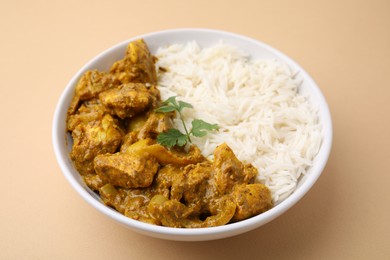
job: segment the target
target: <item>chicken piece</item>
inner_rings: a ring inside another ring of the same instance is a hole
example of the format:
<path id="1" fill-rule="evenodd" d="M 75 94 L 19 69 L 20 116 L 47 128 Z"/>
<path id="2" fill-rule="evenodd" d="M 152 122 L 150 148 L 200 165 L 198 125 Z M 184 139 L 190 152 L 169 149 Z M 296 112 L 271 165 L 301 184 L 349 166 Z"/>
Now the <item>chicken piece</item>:
<path id="1" fill-rule="evenodd" d="M 230 197 L 226 196 L 223 197 L 218 200 L 218 210 L 215 215 L 208 216 L 205 221 L 193 216 L 197 213 L 193 209 L 188 207 L 179 201 L 175 200 L 170 200 L 161 195 L 155 195 L 148 205 L 148 211 L 151 216 L 160 222 L 164 226 L 180 228 L 198 228 L 218 226 L 228 224 L 235 212 L 236 206 Z"/>
<path id="2" fill-rule="evenodd" d="M 125 152 L 128 148 L 130 146 L 136 142 L 138 141 L 138 133 L 145 123 L 147 119 L 147 118 L 144 114 L 140 114 L 133 117 L 126 120 L 125 119 L 126 131 L 128 133 L 124 136 L 120 151 Z"/>
<path id="3" fill-rule="evenodd" d="M 153 95 L 144 84 L 140 83 L 127 83 L 115 88 L 110 89 L 99 94 L 99 98 L 103 105 L 109 110 L 111 114 L 116 114 L 119 118 L 123 119 L 128 117 L 132 117 L 137 114 L 144 111 L 151 106 L 156 103 L 156 96 Z"/>
<path id="4" fill-rule="evenodd" d="M 148 210 L 152 216 L 161 221 L 162 225 L 173 227 L 197 228 L 223 225 L 229 223 L 235 213 L 236 205 L 231 196 L 227 195 L 220 197 L 216 197 L 209 182 L 212 172 L 212 166 L 210 162 L 203 162 L 205 163 L 191 164 L 182 169 L 169 165 L 162 168 L 157 175 L 154 184 L 156 187 L 152 190 L 158 194 L 153 198 L 148 206 Z"/>
<path id="5" fill-rule="evenodd" d="M 148 89 L 149 93 L 156 98 L 156 101 L 160 101 L 161 98 L 159 89 L 155 86 L 157 85 L 151 85 L 147 83 L 145 83 L 145 85 Z M 155 106 L 158 104 L 153 104 L 155 108 Z"/>
<path id="6" fill-rule="evenodd" d="M 146 188 L 146 189 L 142 188 L 138 189 L 125 189 L 119 188 L 118 191 L 121 198 L 120 203 L 117 203 L 116 208 L 126 216 L 133 219 L 147 223 L 158 225 L 161 223 L 151 217 L 147 209 L 147 206 L 153 196 L 150 192 L 150 189 Z"/>
<path id="7" fill-rule="evenodd" d="M 121 151 L 125 151 L 130 146 L 136 142 L 140 140 L 151 139 L 156 139 L 157 135 L 168 130 L 171 126 L 170 117 L 168 114 L 150 112 L 148 117 L 142 114 L 134 117 L 127 120 L 127 133 L 123 139 L 123 143 L 121 147 Z"/>
<path id="8" fill-rule="evenodd" d="M 106 112 L 106 110 L 104 106 L 102 106 L 102 105 L 98 99 L 92 99 L 94 100 L 84 102 L 78 109 L 76 113 L 71 115 L 68 115 L 67 122 L 67 127 L 68 131 L 73 131 L 76 127 L 77 125 L 82 124 L 86 124 L 93 123 L 96 121 L 102 120 L 103 117 Z"/>
<path id="9" fill-rule="evenodd" d="M 186 205 L 191 208 L 199 212 L 199 216 L 205 213 L 207 214 L 209 210 L 209 200 L 213 198 L 214 193 L 211 186 L 209 184 L 209 180 L 212 174 L 212 164 L 207 161 L 206 162 L 195 164 L 191 164 L 185 167 L 183 170 L 184 177 L 182 183 L 183 189 L 182 187 L 183 193 L 182 198 L 177 198 L 180 200 Z M 180 185 L 175 184 L 173 188 Z"/>
<path id="10" fill-rule="evenodd" d="M 184 191 L 184 186 L 180 184 L 182 184 L 184 180 L 183 171 L 178 167 L 171 164 L 159 168 L 161 169 L 158 172 L 155 177 L 152 188 L 152 192 L 156 194 L 160 194 L 169 199 L 173 199 L 180 200 Z"/>
<path id="11" fill-rule="evenodd" d="M 165 132 L 170 128 L 172 127 L 171 120 L 173 114 L 169 113 L 157 113 L 151 112 L 146 121 L 143 125 L 139 130 L 137 137 L 140 141 L 140 139 L 152 138 L 156 138 L 159 133 Z"/>
<path id="12" fill-rule="evenodd" d="M 133 117 L 126 119 L 126 125 L 127 125 L 126 129 L 127 133 L 134 132 L 138 133 L 143 127 L 148 119 L 147 115 L 142 113 Z"/>
<path id="13" fill-rule="evenodd" d="M 244 176 L 243 182 L 247 184 L 251 184 L 255 183 L 256 179 L 258 175 L 258 170 L 251 164 L 244 164 L 243 172 L 243 176 Z"/>
<path id="14" fill-rule="evenodd" d="M 215 172 L 214 177 L 214 183 L 216 187 L 217 192 L 221 194 L 225 194 L 231 191 L 234 185 L 242 183 L 253 183 L 257 175 L 257 169 L 249 165 L 245 167 L 242 162 L 238 160 L 234 153 L 229 146 L 225 143 L 218 146 L 215 150 L 214 155 L 213 168 Z"/>
<path id="15" fill-rule="evenodd" d="M 193 212 L 193 210 L 187 207 L 183 204 L 176 200 L 170 200 L 163 196 L 158 194 L 153 197 L 147 207 L 149 214 L 154 218 L 160 222 L 163 226 L 180 228 L 185 227 L 191 222 L 188 218 Z"/>
<path id="16" fill-rule="evenodd" d="M 129 132 L 123 137 L 123 141 L 120 150 L 120 152 L 126 152 L 127 149 L 139 140 L 137 138 L 137 133 L 135 132 Z"/>
<path id="17" fill-rule="evenodd" d="M 172 150 L 169 150 L 165 147 L 152 141 L 149 141 L 152 139 L 144 139 L 135 143 L 128 147 L 126 151 L 130 149 L 137 153 L 142 154 L 146 153 L 151 155 L 155 157 L 160 164 L 164 166 L 165 165 L 172 164 L 178 166 L 185 166 L 189 164 L 193 164 L 205 161 L 206 160 L 201 153 L 200 149 L 196 146 L 191 146 L 187 152 L 180 152 Z"/>
<path id="18" fill-rule="evenodd" d="M 84 181 L 87 186 L 94 191 L 98 191 L 98 190 L 107 183 L 103 182 L 99 175 L 95 174 L 89 174 L 84 176 L 83 177 Z"/>
<path id="19" fill-rule="evenodd" d="M 141 155 L 133 153 L 117 153 L 113 154 L 102 154 L 97 156 L 94 160 L 94 166 L 96 173 L 100 176 L 102 180 L 117 186 L 125 188 L 131 188 L 148 187 L 152 183 L 154 175 L 157 173 L 159 166 L 156 160 L 153 156 L 148 156 L 147 154 Z"/>
<path id="20" fill-rule="evenodd" d="M 147 118 L 143 115 L 138 115 L 133 118 L 130 118 L 127 122 L 127 133 L 124 138 L 121 150 L 122 151 L 126 150 L 129 146 L 136 142 L 140 140 L 151 139 L 156 139 L 158 134 L 167 131 L 171 127 L 170 116 L 166 114 L 151 112 Z"/>
<path id="21" fill-rule="evenodd" d="M 258 183 L 253 184 L 241 185 L 236 185 L 233 190 L 232 195 L 236 204 L 237 208 L 233 217 L 233 221 L 239 221 L 257 215 L 266 211 L 271 208 L 273 204 L 271 194 L 269 189 L 265 185 Z"/>
<path id="22" fill-rule="evenodd" d="M 75 93 L 80 97 L 80 100 L 88 100 L 97 97 L 99 93 L 108 89 L 119 86 L 122 83 L 112 75 L 106 72 L 102 72 L 97 70 L 92 70 L 86 72 L 80 79 L 75 89 Z"/>
<path id="23" fill-rule="evenodd" d="M 230 222 L 236 210 L 236 205 L 233 200 L 231 196 L 225 195 L 216 199 L 214 205 L 210 210 L 210 216 L 208 216 L 203 220 L 199 219 L 191 221 L 187 223 L 186 228 L 199 228 L 219 226 L 224 225 Z"/>
<path id="24" fill-rule="evenodd" d="M 73 144 L 70 156 L 75 165 L 76 168 L 81 175 L 94 174 L 93 161 L 97 154 L 114 153 L 120 146 L 123 134 L 113 118 L 107 113 L 101 120 L 97 121 L 93 124 L 84 124 L 82 123 L 77 125 L 72 133 L 73 140 Z"/>
<path id="25" fill-rule="evenodd" d="M 157 80 L 155 65 L 155 58 L 151 55 L 147 45 L 146 44 L 143 39 L 139 39 L 130 43 L 127 48 L 125 56 L 123 59 L 116 62 L 111 66 L 110 72 L 118 79 L 123 83 L 135 82 L 142 83 L 149 83 L 153 85 L 156 84 Z"/>
<path id="26" fill-rule="evenodd" d="M 105 204 L 116 209 L 117 211 L 126 216 L 137 220 L 152 224 L 159 225 L 160 223 L 151 217 L 147 210 L 147 205 L 151 199 L 146 195 L 144 193 L 145 190 L 139 189 L 129 189 L 115 188 L 112 184 L 108 183 L 99 189 L 99 193 L 101 198 Z"/>
<path id="27" fill-rule="evenodd" d="M 125 195 L 123 192 L 119 192 L 112 184 L 108 183 L 99 188 L 99 194 L 102 200 L 106 205 L 114 208 L 119 212 L 123 214 L 124 213 L 124 209 L 125 208 L 121 207 L 123 199 L 124 199 Z"/>
<path id="28" fill-rule="evenodd" d="M 124 138 L 123 139 L 123 143 L 121 147 L 120 152 L 126 153 L 129 152 L 133 152 L 141 154 L 145 151 L 142 150 L 146 148 L 145 147 L 150 145 L 155 144 L 155 141 L 151 139 L 143 139 L 138 141 L 136 134 L 136 132 L 132 132 L 127 134 L 126 134 Z"/>
<path id="29" fill-rule="evenodd" d="M 191 146 L 188 151 L 181 151 L 169 150 L 165 147 L 157 143 L 152 139 L 148 138 L 146 139 L 142 139 L 127 146 L 123 149 L 121 149 L 121 152 L 126 153 L 130 152 L 140 154 L 140 155 L 147 154 L 154 156 L 157 160 L 160 165 L 164 166 L 170 164 L 177 166 L 185 166 L 189 164 L 194 164 L 202 162 L 206 160 L 206 159 L 201 153 L 200 149 L 196 146 Z"/>
<path id="30" fill-rule="evenodd" d="M 161 223 L 150 215 L 147 209 L 147 207 L 149 200 L 142 196 L 137 196 L 139 197 L 132 197 L 128 200 L 126 205 L 131 205 L 131 207 L 126 207 L 124 214 L 127 217 L 140 221 L 151 224 L 157 225 L 161 225 Z"/>
<path id="31" fill-rule="evenodd" d="M 78 104 L 82 101 L 89 100 L 97 97 L 99 93 L 106 90 L 120 85 L 122 83 L 112 75 L 108 73 L 104 72 L 100 72 L 96 70 L 91 70 L 93 71 L 88 71 L 81 77 L 76 86 L 75 90 L 75 94 L 71 102 L 71 104 L 68 110 L 68 115 L 71 115 L 75 113 L 78 107 Z"/>

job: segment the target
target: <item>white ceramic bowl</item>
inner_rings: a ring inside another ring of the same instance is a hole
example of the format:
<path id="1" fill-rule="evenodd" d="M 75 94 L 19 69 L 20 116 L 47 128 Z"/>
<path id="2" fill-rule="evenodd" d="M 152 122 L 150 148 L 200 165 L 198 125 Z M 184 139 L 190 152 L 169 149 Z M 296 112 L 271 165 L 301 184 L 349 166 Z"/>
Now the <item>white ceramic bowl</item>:
<path id="1" fill-rule="evenodd" d="M 63 92 L 59 100 L 55 111 L 52 129 L 54 151 L 60 167 L 64 175 L 74 189 L 91 205 L 99 211 L 136 232 L 159 238 L 172 240 L 191 241 L 213 240 L 237 235 L 257 228 L 271 221 L 285 212 L 302 198 L 311 188 L 321 174 L 326 164 L 331 149 L 332 139 L 332 125 L 330 113 L 325 99 L 319 88 L 313 80 L 304 69 L 291 59 L 277 50 L 259 41 L 235 34 L 226 32 L 206 29 L 176 29 L 141 35 L 118 44 L 99 54 L 78 71 L 70 81 Z M 300 76 L 303 80 L 300 91 L 309 96 L 310 101 L 318 105 L 319 109 L 319 118 L 323 128 L 323 140 L 322 145 L 313 165 L 306 176 L 300 180 L 296 191 L 286 199 L 267 212 L 243 221 L 223 226 L 195 229 L 173 228 L 151 225 L 128 218 L 103 204 L 97 195 L 86 186 L 73 166 L 69 157 L 71 140 L 70 136 L 66 134 L 66 115 L 77 81 L 85 71 L 93 69 L 107 70 L 114 61 L 122 58 L 129 42 L 142 37 L 148 45 L 152 54 L 160 47 L 168 44 L 183 43 L 192 40 L 196 41 L 202 46 L 209 46 L 221 40 L 228 44 L 233 45 L 249 53 L 255 58 L 276 58 L 285 62 L 295 71 L 300 71 Z"/>

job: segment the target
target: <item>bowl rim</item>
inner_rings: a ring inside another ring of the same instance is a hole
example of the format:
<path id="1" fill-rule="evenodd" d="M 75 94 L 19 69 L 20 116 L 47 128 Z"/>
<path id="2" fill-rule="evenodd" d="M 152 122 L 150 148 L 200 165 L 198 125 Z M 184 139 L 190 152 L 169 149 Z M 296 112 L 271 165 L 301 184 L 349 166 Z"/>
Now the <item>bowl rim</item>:
<path id="1" fill-rule="evenodd" d="M 62 92 L 57 103 L 54 114 L 52 124 L 52 139 L 55 156 L 62 172 L 65 177 L 71 185 L 82 198 L 100 212 L 137 232 L 151 236 L 170 240 L 193 241 L 197 241 L 218 239 L 240 234 L 254 229 L 269 222 L 282 214 L 298 202 L 311 188 L 323 172 L 329 157 L 332 145 L 333 135 L 332 121 L 329 107 L 322 92 L 316 83 L 308 73 L 297 63 L 285 54 L 265 43 L 246 36 L 230 32 L 220 30 L 199 28 L 181 28 L 179 29 L 171 29 L 153 32 L 129 38 L 105 50 L 91 59 L 79 70 L 75 73 Z M 65 122 L 61 122 L 62 115 L 69 105 L 66 101 L 69 95 L 73 95 L 74 87 L 80 76 L 84 73 L 87 68 L 100 59 L 118 48 L 122 48 L 131 41 L 141 38 L 147 39 L 167 34 L 174 34 L 188 33 L 199 34 L 216 34 L 236 38 L 241 41 L 248 41 L 256 44 L 270 52 L 278 56 L 289 64 L 297 68 L 303 73 L 305 78 L 313 88 L 319 102 L 318 106 L 322 112 L 322 131 L 326 134 L 326 138 L 323 138 L 321 146 L 316 158 L 322 157 L 312 167 L 312 172 L 307 177 L 304 183 L 285 199 L 273 208 L 261 214 L 245 220 L 229 224 L 222 226 L 190 229 L 186 228 L 175 228 L 153 225 L 138 221 L 127 217 L 97 201 L 95 197 L 84 187 L 79 182 L 73 175 L 66 162 L 70 158 L 65 158 L 60 145 L 60 138 L 65 138 L 66 133 L 65 126 Z"/>

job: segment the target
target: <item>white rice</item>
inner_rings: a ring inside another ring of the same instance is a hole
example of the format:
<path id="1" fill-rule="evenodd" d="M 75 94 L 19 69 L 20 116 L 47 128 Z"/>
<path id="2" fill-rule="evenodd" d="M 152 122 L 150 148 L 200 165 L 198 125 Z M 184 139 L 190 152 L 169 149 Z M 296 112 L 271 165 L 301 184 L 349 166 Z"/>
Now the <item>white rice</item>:
<path id="1" fill-rule="evenodd" d="M 202 138 L 193 138 L 193 142 L 202 150 L 203 155 L 211 159 L 216 147 L 225 141 L 233 150 L 239 159 L 256 167 L 259 172 L 259 180 L 270 188 L 275 205 L 287 197 L 295 190 L 299 178 L 306 173 L 319 149 L 321 142 L 321 127 L 318 121 L 317 112 L 304 96 L 298 93 L 299 84 L 286 64 L 276 60 L 251 60 L 248 55 L 234 47 L 221 42 L 213 46 L 203 49 L 195 42 L 189 42 L 185 44 L 176 44 L 158 49 L 155 55 L 158 59 L 157 66 L 168 70 L 159 74 L 159 88 L 163 101 L 172 95 L 193 105 L 195 109 L 184 109 L 183 113 L 188 127 L 194 118 L 198 118 L 210 123 L 217 123 L 221 130 L 209 134 Z M 177 128 L 183 130 L 180 120 L 175 118 L 174 122 Z"/>

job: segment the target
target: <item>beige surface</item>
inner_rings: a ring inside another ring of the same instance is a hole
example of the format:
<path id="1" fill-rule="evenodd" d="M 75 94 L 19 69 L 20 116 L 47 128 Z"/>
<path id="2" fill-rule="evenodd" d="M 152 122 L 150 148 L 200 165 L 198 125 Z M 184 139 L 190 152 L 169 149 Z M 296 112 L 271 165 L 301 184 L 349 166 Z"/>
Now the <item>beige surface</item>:
<path id="1" fill-rule="evenodd" d="M 0 259 L 77 259 L 148 259 L 261 259 L 344 259 L 390 259 L 390 166 L 390 2 L 385 0 L 353 1 L 228 1 L 173 1 L 83 1 L 69 0 L 65 1 L 1 1 L 0 6 L 0 118 L 1 170 L 0 205 Z M 237 237 L 209 242 L 190 243 L 166 241 L 146 237 L 126 229 L 100 214 L 77 195 L 62 175 L 54 157 L 51 141 L 51 121 L 56 102 L 64 87 L 76 71 L 94 55 L 116 43 L 143 33 L 178 27 L 202 27 L 227 30 L 255 38 L 272 45 L 293 58 L 311 74 L 320 86 L 330 105 L 334 126 L 334 144 L 329 162 L 321 178 L 303 200 L 278 219 L 256 230 Z"/>

